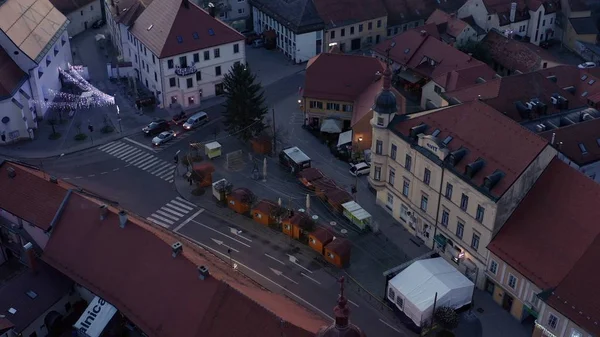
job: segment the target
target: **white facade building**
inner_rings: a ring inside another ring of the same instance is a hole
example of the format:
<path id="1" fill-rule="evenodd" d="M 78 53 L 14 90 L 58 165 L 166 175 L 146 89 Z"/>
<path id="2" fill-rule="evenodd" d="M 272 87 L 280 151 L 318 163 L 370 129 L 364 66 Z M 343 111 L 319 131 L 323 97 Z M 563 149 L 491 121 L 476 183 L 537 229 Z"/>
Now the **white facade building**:
<path id="1" fill-rule="evenodd" d="M 125 48 L 125 58 L 131 62 L 135 72 L 134 76 L 153 92 L 159 103 L 163 107 L 178 103 L 185 109 L 200 107 L 202 99 L 223 93 L 222 79 L 235 63 L 245 64 L 245 49 L 244 36 L 222 22 L 212 17 L 197 5 L 184 0 L 169 0 L 161 3 L 154 2 L 143 11 L 123 41 Z M 169 15 L 167 11 L 175 11 L 177 15 Z M 169 19 L 157 20 L 161 16 Z"/>
<path id="2" fill-rule="evenodd" d="M 37 119 L 45 116 L 47 109 L 44 102 L 53 99 L 52 91 L 58 91 L 62 88 L 59 78 L 59 68 L 65 69 L 72 60 L 72 56 L 67 29 L 68 21 L 48 0 L 9 0 L 0 5 L 0 46 L 17 67 L 10 67 L 11 71 L 5 73 L 6 68 L 2 69 L 2 77 L 12 79 L 6 83 L 12 83 L 12 87 L 7 89 L 0 101 L 2 107 L 0 119 L 0 134 L 4 135 L 4 140 L 0 140 L 0 145 L 12 141 L 34 137 L 34 131 L 37 127 Z M 27 80 L 23 82 L 22 75 L 18 69 L 27 75 Z M 6 57 L 6 64 L 11 63 Z"/>
<path id="3" fill-rule="evenodd" d="M 100 0 L 51 0 L 52 4 L 68 18 L 69 24 L 67 28 L 68 34 L 72 37 L 92 27 L 93 23 L 102 18 L 102 4 Z"/>

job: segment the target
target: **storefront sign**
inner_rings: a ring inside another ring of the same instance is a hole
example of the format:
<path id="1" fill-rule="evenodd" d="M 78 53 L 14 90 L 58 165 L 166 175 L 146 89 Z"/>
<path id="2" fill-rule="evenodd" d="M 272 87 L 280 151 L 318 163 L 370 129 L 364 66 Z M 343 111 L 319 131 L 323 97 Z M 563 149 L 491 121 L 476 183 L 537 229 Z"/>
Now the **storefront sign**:
<path id="1" fill-rule="evenodd" d="M 78 332 L 81 336 L 98 337 L 102 332 L 108 323 L 117 311 L 117 309 L 109 303 L 102 299 L 96 296 L 91 302 L 83 314 L 74 325 Z"/>

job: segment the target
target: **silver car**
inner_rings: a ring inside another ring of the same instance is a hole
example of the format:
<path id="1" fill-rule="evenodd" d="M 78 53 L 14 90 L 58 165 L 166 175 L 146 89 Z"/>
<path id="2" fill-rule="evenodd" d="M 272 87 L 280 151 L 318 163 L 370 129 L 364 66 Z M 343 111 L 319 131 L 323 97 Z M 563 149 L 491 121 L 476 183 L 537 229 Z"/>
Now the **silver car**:
<path id="1" fill-rule="evenodd" d="M 166 143 L 176 137 L 176 133 L 174 131 L 170 130 L 169 131 L 165 131 L 161 133 L 152 139 L 152 144 L 155 146 L 159 146 Z"/>

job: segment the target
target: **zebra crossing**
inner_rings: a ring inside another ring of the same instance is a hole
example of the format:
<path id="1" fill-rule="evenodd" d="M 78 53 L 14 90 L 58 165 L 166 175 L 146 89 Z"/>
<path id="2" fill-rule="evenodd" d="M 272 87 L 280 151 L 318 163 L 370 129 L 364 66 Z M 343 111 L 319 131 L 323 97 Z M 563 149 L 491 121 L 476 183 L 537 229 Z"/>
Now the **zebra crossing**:
<path id="1" fill-rule="evenodd" d="M 143 150 L 133 145 L 128 144 L 121 141 L 115 141 L 96 148 L 99 150 L 117 158 L 125 162 L 129 165 L 134 166 L 162 179 L 170 183 L 172 183 L 174 179 L 174 171 L 176 167 L 175 163 L 168 162 L 157 157 L 153 154 Z"/>
<path id="2" fill-rule="evenodd" d="M 187 214 L 191 212 L 197 206 L 180 197 L 175 198 L 167 203 L 162 207 L 147 218 L 150 221 L 165 228 L 169 228 Z"/>

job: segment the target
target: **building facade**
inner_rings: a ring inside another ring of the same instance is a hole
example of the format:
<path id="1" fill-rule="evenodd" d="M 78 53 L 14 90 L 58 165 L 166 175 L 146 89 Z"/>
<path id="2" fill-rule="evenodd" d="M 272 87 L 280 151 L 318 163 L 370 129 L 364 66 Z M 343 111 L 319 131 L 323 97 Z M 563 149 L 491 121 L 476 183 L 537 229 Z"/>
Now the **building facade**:
<path id="1" fill-rule="evenodd" d="M 102 7 L 105 4 L 100 0 L 51 0 L 52 4 L 62 13 L 66 16 L 69 22 L 67 29 L 69 36 L 73 37 L 92 27 L 95 22 L 103 18 Z"/>
<path id="2" fill-rule="evenodd" d="M 487 245 L 556 153 L 554 149 L 496 111 L 479 101 L 459 107 L 441 109 L 410 115 L 389 117 L 374 113 L 373 121 L 372 162 L 369 184 L 377 191 L 377 203 L 392 215 L 411 233 L 452 262 L 481 289 L 484 284 L 484 274 L 488 254 Z M 523 159 L 511 169 L 522 173 L 518 176 L 508 172 L 509 168 L 500 166 L 503 151 L 509 151 L 514 148 L 509 144 L 519 138 L 532 140 L 535 145 L 523 150 Z M 485 140 L 485 134 L 498 127 L 499 122 L 508 129 L 505 137 L 513 141 Z M 478 125 L 479 132 L 468 131 L 464 125 L 472 123 Z M 502 143 L 505 149 L 493 148 L 492 143 Z M 461 116 L 475 112 L 475 118 L 465 119 Z M 491 146 L 487 151 L 482 150 L 483 146 Z"/>
<path id="3" fill-rule="evenodd" d="M 348 52 L 370 47 L 384 40 L 386 36 L 387 15 L 385 15 L 372 19 L 359 22 L 355 24 L 347 25 L 339 27 L 338 25 L 328 27 L 325 33 L 327 47 L 328 46 L 335 44 L 339 47 L 342 52 Z"/>

